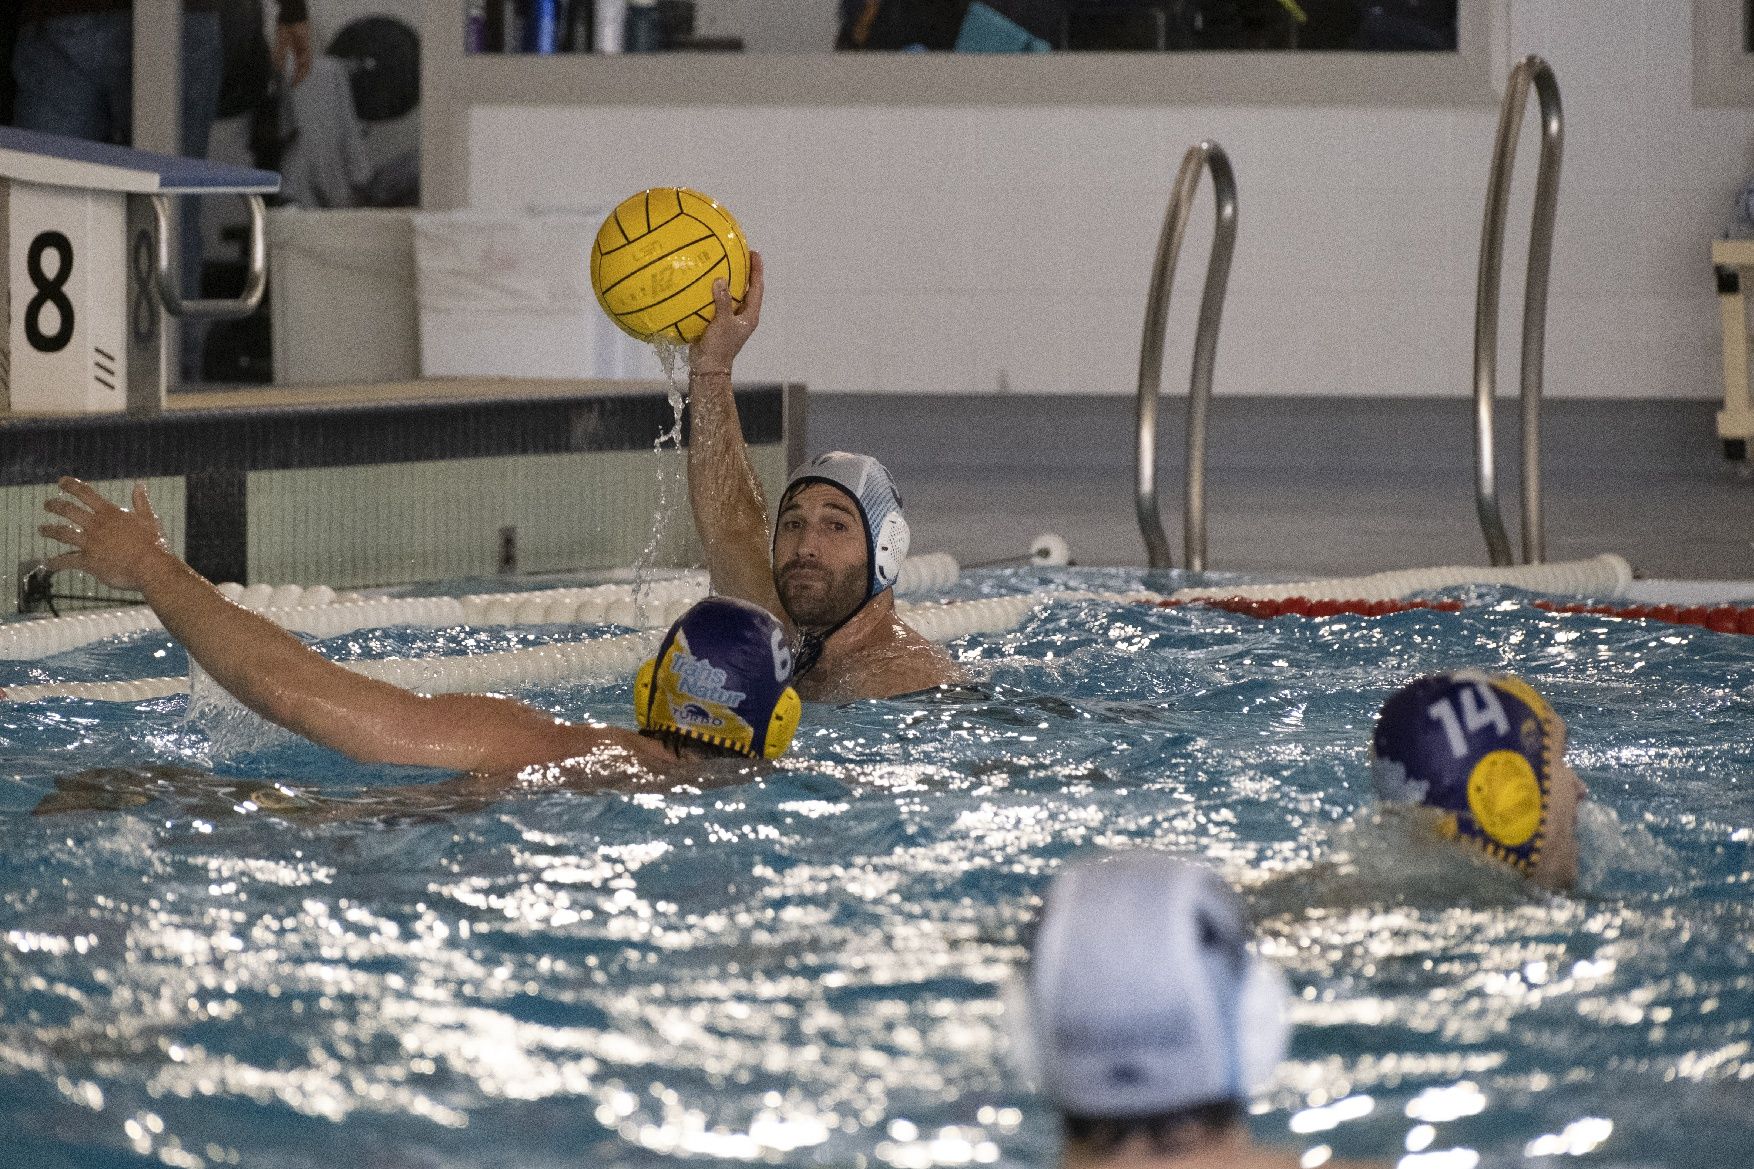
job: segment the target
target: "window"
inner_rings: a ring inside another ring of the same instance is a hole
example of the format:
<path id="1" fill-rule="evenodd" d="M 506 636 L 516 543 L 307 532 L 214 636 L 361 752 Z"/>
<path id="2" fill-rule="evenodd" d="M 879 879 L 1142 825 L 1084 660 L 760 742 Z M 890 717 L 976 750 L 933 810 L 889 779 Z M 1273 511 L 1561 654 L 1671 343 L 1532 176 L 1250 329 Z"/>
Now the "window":
<path id="1" fill-rule="evenodd" d="M 1455 52 L 1458 41 L 1456 0 L 1098 0 L 842 0 L 837 50 L 945 50 L 971 52 L 1086 51 L 1254 51 Z"/>
<path id="2" fill-rule="evenodd" d="M 953 51 L 976 0 L 881 0 L 934 6 L 950 13 L 932 31 L 897 23 L 893 51 L 876 47 L 876 15 L 862 48 L 833 49 L 867 12 L 867 0 L 436 0 L 428 5 L 423 40 L 423 196 L 433 209 L 461 205 L 466 198 L 470 110 L 490 106 L 688 106 L 692 105 L 954 107 L 1225 106 L 1497 107 L 1507 69 L 1509 0 L 1122 0 L 979 0 L 982 6 L 1032 37 L 998 52 Z M 593 50 L 600 29 L 620 30 L 613 54 Z M 654 37 L 680 51 L 627 52 L 627 40 L 650 46 Z M 952 51 L 906 51 L 927 35 Z M 1019 34 L 980 13 L 974 18 L 1013 38 Z M 488 40 L 494 4 L 499 5 L 497 41 Z M 1746 0 L 1696 0 L 1733 5 L 1737 22 Z M 536 18 L 535 32 L 516 22 Z"/>
<path id="3" fill-rule="evenodd" d="M 1460 42 L 1460 0 L 468 0 L 465 43 L 470 52 L 551 54 L 685 51 L 1030 53 L 1035 52 L 1292 52 L 1455 53 Z"/>

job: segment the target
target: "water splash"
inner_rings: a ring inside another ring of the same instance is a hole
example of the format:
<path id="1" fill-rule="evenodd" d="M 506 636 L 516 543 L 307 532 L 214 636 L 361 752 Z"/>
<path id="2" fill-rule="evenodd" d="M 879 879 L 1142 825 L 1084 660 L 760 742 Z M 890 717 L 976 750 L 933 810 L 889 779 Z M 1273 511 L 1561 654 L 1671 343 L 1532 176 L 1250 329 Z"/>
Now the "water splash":
<path id="1" fill-rule="evenodd" d="M 647 597 L 659 550 L 668 531 L 686 479 L 685 467 L 676 459 L 664 458 L 665 452 L 681 452 L 683 413 L 686 406 L 687 346 L 659 338 L 651 343 L 667 381 L 666 393 L 672 411 L 671 428 L 660 433 L 654 441 L 653 450 L 658 457 L 658 499 L 653 518 L 652 535 L 633 565 L 633 604 L 642 623 L 648 622 Z"/>
<path id="2" fill-rule="evenodd" d="M 1673 850 L 1656 838 L 1644 824 L 1625 824 L 1614 809 L 1594 801 L 1585 801 L 1578 806 L 1576 825 L 1579 861 L 1579 887 L 1593 893 L 1602 893 L 1613 887 L 1680 879 L 1684 868 Z"/>

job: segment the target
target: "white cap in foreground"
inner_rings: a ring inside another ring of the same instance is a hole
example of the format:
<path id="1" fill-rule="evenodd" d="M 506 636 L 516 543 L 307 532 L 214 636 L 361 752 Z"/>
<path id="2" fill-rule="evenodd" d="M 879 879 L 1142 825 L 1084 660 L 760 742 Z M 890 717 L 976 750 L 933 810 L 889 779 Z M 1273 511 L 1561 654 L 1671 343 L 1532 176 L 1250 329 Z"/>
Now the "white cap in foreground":
<path id="1" fill-rule="evenodd" d="M 1136 851 L 1073 863 L 1058 876 L 1047 896 L 1021 993 L 1011 996 L 1013 1050 L 1048 1098 L 1066 1114 L 1096 1118 L 1147 1117 L 1225 1101 L 1245 1101 L 1271 1074 L 1285 1052 L 1288 1035 L 1286 982 L 1277 968 L 1255 956 L 1250 946 L 1251 930 L 1234 891 L 1212 870 L 1158 852 Z"/>

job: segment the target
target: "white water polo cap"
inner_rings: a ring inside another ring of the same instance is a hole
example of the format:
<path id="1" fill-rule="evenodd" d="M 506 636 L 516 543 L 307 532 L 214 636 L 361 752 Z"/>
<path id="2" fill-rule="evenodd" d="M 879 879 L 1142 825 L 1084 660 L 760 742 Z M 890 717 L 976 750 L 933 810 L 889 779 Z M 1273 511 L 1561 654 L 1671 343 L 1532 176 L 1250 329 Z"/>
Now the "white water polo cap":
<path id="1" fill-rule="evenodd" d="M 1015 1055 L 1042 1092 L 1065 1114 L 1095 1118 L 1147 1117 L 1227 1101 L 1244 1102 L 1268 1079 L 1285 1053 L 1289 1035 L 1286 980 L 1276 967 L 1252 953 L 1251 930 L 1234 891 L 1209 868 L 1143 849 L 1074 863 L 1057 878 L 1047 896 L 1025 977 L 1009 996 L 1007 1015 Z"/>
<path id="2" fill-rule="evenodd" d="M 894 585 L 909 551 L 911 532 L 902 511 L 901 497 L 887 469 L 872 456 L 836 451 L 820 455 L 793 472 L 780 501 L 782 511 L 788 498 L 801 487 L 814 482 L 835 486 L 855 501 L 867 540 L 869 573 L 866 600 Z"/>

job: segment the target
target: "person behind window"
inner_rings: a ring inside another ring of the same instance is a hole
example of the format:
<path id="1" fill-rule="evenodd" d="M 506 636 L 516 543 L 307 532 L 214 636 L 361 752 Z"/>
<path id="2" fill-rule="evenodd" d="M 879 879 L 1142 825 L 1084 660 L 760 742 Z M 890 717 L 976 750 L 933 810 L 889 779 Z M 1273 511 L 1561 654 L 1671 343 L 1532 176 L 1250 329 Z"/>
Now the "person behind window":
<path id="1" fill-rule="evenodd" d="M 15 123 L 19 128 L 120 145 L 132 143 L 133 0 L 23 0 L 12 66 L 17 85 Z M 180 146 L 185 155 L 204 158 L 219 96 L 222 64 L 219 0 L 184 0 Z M 295 84 L 309 71 L 312 52 L 305 0 L 280 0 L 274 54 L 278 70 L 291 61 Z"/>
<path id="2" fill-rule="evenodd" d="M 12 66 L 16 89 L 13 124 L 22 129 L 117 145 L 133 143 L 133 0 L 23 0 Z M 211 128 L 218 111 L 224 59 L 219 0 L 185 0 L 181 43 L 180 152 L 187 157 L 206 158 Z M 273 59 L 279 70 L 291 65 L 294 85 L 310 70 L 312 51 L 305 0 L 280 0 Z M 198 296 L 202 249 L 197 198 L 182 198 L 180 255 L 184 296 Z M 199 328 L 185 327 L 181 365 L 185 380 L 199 376 Z"/>

